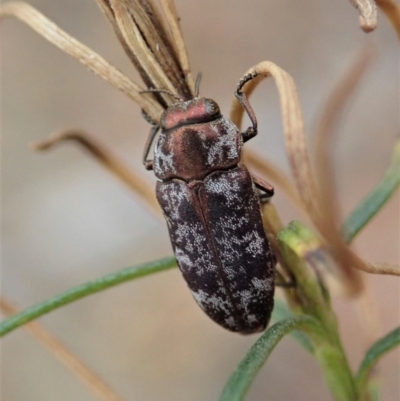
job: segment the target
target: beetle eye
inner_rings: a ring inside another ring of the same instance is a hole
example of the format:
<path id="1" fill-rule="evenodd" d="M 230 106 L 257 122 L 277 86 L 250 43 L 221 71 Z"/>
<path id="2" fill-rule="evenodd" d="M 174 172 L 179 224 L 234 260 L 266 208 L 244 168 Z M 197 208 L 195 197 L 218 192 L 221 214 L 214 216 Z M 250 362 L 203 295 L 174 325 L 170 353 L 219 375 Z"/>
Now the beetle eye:
<path id="1" fill-rule="evenodd" d="M 211 99 L 205 99 L 204 105 L 205 107 L 205 113 L 209 116 L 218 116 L 220 115 L 220 111 L 219 107 L 217 103 Z"/>

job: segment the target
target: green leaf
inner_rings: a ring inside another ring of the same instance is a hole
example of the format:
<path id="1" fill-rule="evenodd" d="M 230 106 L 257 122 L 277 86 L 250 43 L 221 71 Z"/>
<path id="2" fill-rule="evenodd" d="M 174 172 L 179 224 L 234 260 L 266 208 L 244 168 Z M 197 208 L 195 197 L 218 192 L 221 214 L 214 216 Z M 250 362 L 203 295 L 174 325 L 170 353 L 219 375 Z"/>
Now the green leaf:
<path id="1" fill-rule="evenodd" d="M 305 330 L 309 335 L 321 336 L 321 329 L 319 324 L 314 318 L 307 316 L 300 316 L 281 321 L 268 328 L 264 334 L 258 339 L 248 352 L 228 381 L 219 400 L 222 401 L 238 401 L 243 400 L 247 392 L 259 371 L 270 355 L 275 347 L 285 335 L 297 329 Z"/>
<path id="2" fill-rule="evenodd" d="M 381 181 L 376 186 L 364 199 L 348 217 L 342 229 L 343 237 L 346 242 L 349 244 L 360 231 L 375 215 L 379 211 L 395 192 L 400 184 L 400 141 L 398 141 L 395 147 L 392 158 L 391 164 Z"/>
<path id="3" fill-rule="evenodd" d="M 357 376 L 357 382 L 360 390 L 365 392 L 366 390 L 368 378 L 373 368 L 379 360 L 384 355 L 395 347 L 400 345 L 400 326 L 379 340 L 370 348 L 366 354 L 364 359 L 361 364 Z"/>
<path id="4" fill-rule="evenodd" d="M 132 267 L 129 267 L 119 271 L 82 284 L 72 288 L 64 292 L 40 303 L 30 307 L 19 313 L 6 319 L 0 323 L 0 337 L 8 333 L 22 325 L 31 321 L 49 312 L 87 296 L 96 293 L 125 282 L 155 273 L 170 269 L 177 266 L 175 258 L 171 257 Z"/>
<path id="5" fill-rule="evenodd" d="M 276 322 L 290 318 L 293 318 L 294 316 L 283 300 L 279 299 L 275 299 L 273 312 L 271 317 L 272 321 Z M 291 334 L 294 339 L 304 348 L 313 355 L 314 348 L 311 342 L 307 336 L 302 332 L 298 330 L 294 330 Z"/>

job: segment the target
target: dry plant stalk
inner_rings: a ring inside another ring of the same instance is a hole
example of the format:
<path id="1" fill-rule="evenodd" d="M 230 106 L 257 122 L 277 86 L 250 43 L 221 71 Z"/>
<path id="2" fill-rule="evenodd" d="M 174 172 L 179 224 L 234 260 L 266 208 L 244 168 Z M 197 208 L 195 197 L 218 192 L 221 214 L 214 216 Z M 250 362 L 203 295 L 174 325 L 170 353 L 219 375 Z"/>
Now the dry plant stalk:
<path id="1" fill-rule="evenodd" d="M 115 392 L 109 385 L 86 365 L 60 341 L 60 340 L 50 333 L 41 325 L 37 322 L 30 322 L 23 326 L 25 330 L 41 343 L 65 366 L 72 371 L 75 376 L 81 381 L 96 398 L 103 401 L 125 401 L 122 397 Z M 4 298 L 0 296 L 0 310 L 4 315 L 9 316 L 17 314 L 20 310 Z"/>
<path id="2" fill-rule="evenodd" d="M 163 66 L 158 63 L 154 55 L 152 50 L 148 45 L 141 33 L 139 24 L 137 24 L 135 20 L 143 22 L 140 18 L 133 20 L 135 9 L 131 10 L 128 6 L 126 1 L 114 1 L 111 3 L 116 5 L 113 8 L 115 18 L 125 41 L 128 46 L 141 62 L 141 66 L 149 77 L 151 78 L 152 86 L 155 88 L 164 88 L 169 91 L 176 94 L 177 92 L 172 82 L 164 71 Z M 161 94 L 167 104 L 168 102 L 167 95 Z"/>
<path id="3" fill-rule="evenodd" d="M 320 121 L 315 133 L 316 143 L 314 157 L 316 161 L 316 170 L 318 174 L 320 204 L 323 211 L 323 218 L 319 227 L 321 232 L 330 246 L 336 259 L 343 265 L 350 265 L 361 271 L 376 274 L 383 274 L 400 275 L 400 268 L 386 264 L 374 264 L 365 262 L 354 253 L 344 241 L 341 236 L 339 227 L 342 220 L 338 208 L 339 202 L 337 194 L 338 194 L 335 184 L 332 149 L 334 149 L 335 129 L 340 116 L 344 110 L 348 100 L 356 88 L 363 74 L 373 58 L 373 50 L 365 48 L 358 56 L 347 72 L 336 86 L 327 101 L 321 116 Z"/>
<path id="4" fill-rule="evenodd" d="M 254 168 L 258 170 L 272 180 L 275 184 L 281 188 L 293 203 L 297 205 L 301 209 L 307 211 L 304 204 L 300 198 L 297 190 L 293 185 L 290 178 L 276 166 L 269 162 L 266 157 L 262 157 L 250 149 L 244 149 L 243 154 L 244 163 L 249 165 L 249 167 Z M 230 117 L 233 123 L 239 127 L 241 126 L 244 113 L 244 109 L 235 97 L 231 106 Z M 258 84 L 260 78 L 255 78 L 247 83 L 245 87 L 245 94 L 249 97 Z"/>
<path id="5" fill-rule="evenodd" d="M 110 22 L 126 52 L 134 64 L 148 88 L 161 88 L 188 99 L 194 96 L 194 86 L 186 50 L 182 36 L 180 32 L 178 18 L 173 2 L 164 2 L 163 7 L 168 27 L 164 22 L 157 9 L 151 1 L 139 0 L 96 0 Z M 172 98 L 165 94 L 148 94 L 158 100 L 162 107 L 166 107 L 172 103 Z M 159 118 L 152 118 L 154 122 L 159 122 Z"/>
<path id="6" fill-rule="evenodd" d="M 350 0 L 350 2 L 358 11 L 360 15 L 360 26 L 365 32 L 369 32 L 375 29 L 377 25 L 377 12 L 376 5 L 374 0 Z"/>
<path id="7" fill-rule="evenodd" d="M 195 84 L 191 72 L 188 55 L 185 43 L 183 37 L 179 22 L 179 18 L 177 10 L 175 6 L 174 1 L 170 0 L 161 0 L 161 4 L 168 23 L 171 30 L 172 38 L 172 43 L 175 44 L 177 53 L 182 70 L 186 78 L 192 96 L 195 92 Z"/>
<path id="8" fill-rule="evenodd" d="M 92 136 L 82 130 L 76 129 L 71 129 L 62 131 L 51 136 L 44 140 L 36 142 L 32 145 L 33 149 L 42 151 L 50 149 L 57 145 L 67 141 L 77 143 L 87 151 L 106 168 L 125 183 L 143 202 L 157 218 L 162 219 L 162 214 L 155 196 L 154 190 L 150 183 L 144 179 L 126 164 L 107 147 Z"/>
<path id="9" fill-rule="evenodd" d="M 400 6 L 396 0 L 349 0 L 352 5 L 359 11 L 360 17 L 360 25 L 363 30 L 368 33 L 375 29 L 377 25 L 377 6 L 384 12 L 389 20 L 396 31 L 400 41 Z"/>
<path id="10" fill-rule="evenodd" d="M 246 71 L 245 76 L 255 74 L 259 76 L 245 85 L 244 91 L 248 97 L 263 78 L 262 77 L 272 76 L 275 80 L 280 97 L 282 118 L 284 130 L 284 134 L 288 156 L 292 174 L 295 180 L 298 192 L 303 203 L 311 218 L 314 222 L 318 222 L 320 212 L 316 200 L 317 192 L 308 158 L 305 140 L 304 129 L 304 124 L 296 89 L 292 77 L 275 64 L 268 61 L 260 63 Z M 231 111 L 231 119 L 240 128 L 244 110 L 238 106 L 238 101 L 234 100 Z"/>
<path id="11" fill-rule="evenodd" d="M 137 103 L 150 116 L 155 119 L 159 118 L 162 110 L 156 102 L 149 100 L 140 93 L 145 90 L 129 79 L 113 66 L 96 53 L 69 35 L 27 3 L 15 1 L 11 1 L 2 5 L 0 9 L 0 18 L 11 16 L 18 18 L 25 23 L 51 43 L 76 59 L 92 71 L 121 91 Z"/>
<path id="12" fill-rule="evenodd" d="M 400 39 L 400 6 L 396 0 L 375 0 L 380 9 L 384 12 L 394 28 L 396 30 L 399 41 Z"/>
<path id="13" fill-rule="evenodd" d="M 327 217 L 320 201 L 319 191 L 313 176 L 307 150 L 304 129 L 304 124 L 300 104 L 294 82 L 288 74 L 271 62 L 263 62 L 246 71 L 246 74 L 258 74 L 265 77 L 272 76 L 275 80 L 279 92 L 283 125 L 287 154 L 296 186 L 304 206 L 313 222 L 324 237 L 326 233 L 325 230 Z M 347 294 L 357 294 L 362 290 L 362 283 L 359 276 L 353 266 L 359 267 L 361 263 L 354 256 L 351 260 L 352 264 L 348 263 L 350 250 L 346 249 L 345 258 L 340 254 L 337 260 L 342 284 Z M 330 229 L 338 233 L 325 238 L 333 250 L 342 250 L 339 231 L 331 227 Z M 240 127 L 243 113 L 234 101 L 231 113 L 232 120 Z M 243 88 L 248 97 L 261 80 L 257 77 Z M 329 242 L 330 237 L 335 240 L 333 244 Z"/>

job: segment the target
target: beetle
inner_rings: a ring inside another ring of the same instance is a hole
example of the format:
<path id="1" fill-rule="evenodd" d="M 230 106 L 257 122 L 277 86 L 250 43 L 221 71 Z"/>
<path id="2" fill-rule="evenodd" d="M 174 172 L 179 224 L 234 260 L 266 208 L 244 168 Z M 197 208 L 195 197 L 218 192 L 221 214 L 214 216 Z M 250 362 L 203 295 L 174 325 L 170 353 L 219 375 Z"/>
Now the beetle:
<path id="1" fill-rule="evenodd" d="M 218 104 L 213 100 L 196 96 L 189 100 L 178 98 L 178 102 L 171 105 L 162 114 L 159 126 L 153 126 L 143 156 L 143 163 L 148 170 L 153 170 L 157 178 L 156 195 L 167 222 L 170 237 L 176 260 L 194 298 L 207 315 L 221 326 L 231 331 L 247 334 L 265 330 L 273 308 L 275 257 L 266 236 L 262 222 L 259 190 L 264 192 L 264 197 L 270 198 L 275 191 L 271 185 L 256 177 L 252 177 L 246 167 L 240 163 L 242 144 L 257 135 L 257 118 L 241 88 L 255 75 L 247 75 L 239 82 L 235 95 L 249 116 L 253 126 L 242 132 L 228 119 L 221 114 Z M 148 156 L 159 127 L 161 132 L 154 148 L 154 159 L 149 161 Z M 153 92 L 167 92 L 154 88 Z"/>

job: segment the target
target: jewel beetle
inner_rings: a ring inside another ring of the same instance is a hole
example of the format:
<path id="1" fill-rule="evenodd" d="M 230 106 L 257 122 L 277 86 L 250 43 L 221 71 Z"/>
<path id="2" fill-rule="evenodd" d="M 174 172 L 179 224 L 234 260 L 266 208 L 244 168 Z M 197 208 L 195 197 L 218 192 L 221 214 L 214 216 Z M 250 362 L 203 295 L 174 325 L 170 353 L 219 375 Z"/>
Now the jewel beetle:
<path id="1" fill-rule="evenodd" d="M 273 308 L 275 258 L 263 228 L 259 196 L 270 197 L 275 193 L 273 187 L 259 178 L 253 177 L 240 161 L 243 143 L 257 135 L 257 118 L 241 88 L 255 75 L 247 75 L 239 82 L 235 95 L 249 116 L 253 126 L 242 132 L 228 119 L 221 114 L 218 104 L 213 100 L 196 96 L 189 100 L 181 99 L 167 108 L 162 115 L 159 126 L 153 127 L 144 152 L 143 163 L 148 170 L 153 170 L 157 178 L 156 195 L 166 220 L 174 253 L 180 269 L 194 298 L 206 314 L 217 323 L 230 331 L 249 334 L 265 330 Z M 158 130 L 161 130 L 154 148 L 154 159 L 149 161 L 148 156 Z"/>

